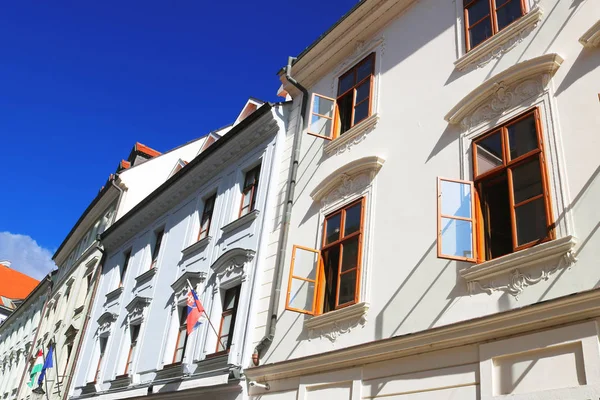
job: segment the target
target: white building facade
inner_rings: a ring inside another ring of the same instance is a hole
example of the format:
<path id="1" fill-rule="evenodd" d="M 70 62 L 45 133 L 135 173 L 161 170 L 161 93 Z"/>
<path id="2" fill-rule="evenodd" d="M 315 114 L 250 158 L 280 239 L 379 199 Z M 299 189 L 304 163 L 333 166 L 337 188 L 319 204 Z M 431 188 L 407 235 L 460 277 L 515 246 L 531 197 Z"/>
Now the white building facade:
<path id="1" fill-rule="evenodd" d="M 207 136 L 211 144 L 186 165 L 174 169 L 172 177 L 131 210 L 102 235 L 106 258 L 74 382 L 74 398 L 120 399 L 151 395 L 158 398 L 188 398 L 206 395 L 210 398 L 231 399 L 243 398 L 246 392 L 242 377 L 242 367 L 249 365 L 254 346 L 251 327 L 255 325 L 255 310 L 259 301 L 256 276 L 262 274 L 277 201 L 277 167 L 281 162 L 280 156 L 285 131 L 286 104 L 272 105 L 250 100 L 234 124 Z M 195 289 L 206 312 L 200 325 L 188 335 L 186 328 L 187 302 L 190 285 Z"/>
<path id="2" fill-rule="evenodd" d="M 407 0 L 364 0 L 296 59 L 288 74 L 282 72 L 282 94 L 293 98 L 292 121 L 307 120 L 298 149 L 289 134 L 284 161 L 298 153 L 298 170 L 285 252 L 279 264 L 276 250 L 266 256 L 272 261 L 261 278 L 263 292 L 277 296 L 256 313 L 261 320 L 254 331 L 257 366 L 244 370 L 248 381 L 260 383 L 249 388 L 250 397 L 263 400 L 366 399 L 587 399 L 600 397 L 599 288 L 599 166 L 595 148 L 599 141 L 600 9 L 596 2 L 547 0 L 475 0 L 471 1 Z"/>

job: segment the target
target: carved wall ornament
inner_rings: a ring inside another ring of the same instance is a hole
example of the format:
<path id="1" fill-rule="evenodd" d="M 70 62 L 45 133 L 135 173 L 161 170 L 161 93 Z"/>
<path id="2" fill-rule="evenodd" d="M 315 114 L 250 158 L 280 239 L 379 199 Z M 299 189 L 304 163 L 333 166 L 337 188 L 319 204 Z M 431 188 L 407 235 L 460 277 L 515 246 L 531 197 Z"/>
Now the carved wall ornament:
<path id="1" fill-rule="evenodd" d="M 372 114 L 372 115 L 351 128 L 342 135 L 332 140 L 325 143 L 324 148 L 325 153 L 329 155 L 336 154 L 338 155 L 351 150 L 356 145 L 357 145 L 367 138 L 367 137 L 375 128 L 379 120 L 379 114 Z"/>
<path id="2" fill-rule="evenodd" d="M 369 174 L 365 173 L 353 177 L 347 174 L 340 175 L 338 187 L 330 192 L 326 197 L 322 199 L 322 207 L 325 207 L 333 203 L 347 198 L 362 191 L 364 189 L 370 184 L 371 180 Z"/>
<path id="3" fill-rule="evenodd" d="M 528 287 L 536 284 L 542 281 L 546 281 L 551 277 L 559 270 L 565 268 L 569 268 L 578 261 L 574 250 L 570 249 L 561 257 L 555 267 L 548 269 L 542 269 L 538 276 L 534 277 L 529 274 L 521 272 L 518 268 L 512 270 L 507 284 L 499 285 L 492 281 L 485 285 L 476 280 L 468 282 L 469 291 L 472 293 L 479 291 L 485 292 L 490 295 L 494 292 L 501 291 L 505 292 L 513 296 L 517 301 L 519 295 Z"/>
<path id="4" fill-rule="evenodd" d="M 110 330 L 111 327 L 113 323 L 117 318 L 117 314 L 106 311 L 100 316 L 98 320 L 98 324 L 97 335 L 100 336 L 107 334 Z"/>
<path id="5" fill-rule="evenodd" d="M 316 338 L 328 338 L 333 344 L 342 335 L 350 332 L 354 329 L 360 326 L 362 328 L 367 323 L 366 315 L 362 314 L 360 317 L 352 319 L 340 321 L 335 321 L 329 325 L 321 328 L 309 329 L 308 334 L 309 341 Z"/>
<path id="6" fill-rule="evenodd" d="M 211 267 L 214 273 L 212 280 L 217 279 L 221 284 L 225 281 L 230 281 L 239 277 L 243 282 L 246 278 L 246 273 L 245 266 L 252 261 L 255 255 L 255 251 L 250 249 L 235 248 L 230 250 L 229 250 L 222 255 L 215 261 Z"/>

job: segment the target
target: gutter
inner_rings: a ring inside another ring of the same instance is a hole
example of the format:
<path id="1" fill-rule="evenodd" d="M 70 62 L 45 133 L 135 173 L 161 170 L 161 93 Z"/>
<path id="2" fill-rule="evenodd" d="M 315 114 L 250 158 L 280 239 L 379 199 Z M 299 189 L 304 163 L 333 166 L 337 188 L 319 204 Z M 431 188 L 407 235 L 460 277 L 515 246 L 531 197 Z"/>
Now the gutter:
<path id="1" fill-rule="evenodd" d="M 285 260 L 291 214 L 295 191 L 303 129 L 305 124 L 304 116 L 306 112 L 307 108 L 309 94 L 306 88 L 303 86 L 291 76 L 292 64 L 297 58 L 292 57 L 288 57 L 288 62 L 285 68 L 285 76 L 288 81 L 302 92 L 302 101 L 292 149 L 292 157 L 290 163 L 290 170 L 286 192 L 286 199 L 284 206 L 282 220 L 282 225 L 279 236 L 274 275 L 273 286 L 271 292 L 268 314 L 267 327 L 267 333 L 261 340 L 255 348 L 252 358 L 255 366 L 259 365 L 260 361 L 272 343 L 275 335 L 277 321 L 279 301 L 281 290 L 282 277 Z"/>

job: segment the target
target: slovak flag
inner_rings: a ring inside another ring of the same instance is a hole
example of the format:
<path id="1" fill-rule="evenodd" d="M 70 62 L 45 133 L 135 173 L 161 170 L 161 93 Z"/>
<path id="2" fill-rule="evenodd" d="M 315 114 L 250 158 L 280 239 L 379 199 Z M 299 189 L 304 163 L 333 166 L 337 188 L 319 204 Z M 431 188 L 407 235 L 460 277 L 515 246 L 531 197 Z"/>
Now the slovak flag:
<path id="1" fill-rule="evenodd" d="M 200 320 L 204 311 L 204 309 L 196 293 L 193 289 L 190 289 L 187 299 L 187 331 L 188 335 L 197 327 L 201 324 Z"/>

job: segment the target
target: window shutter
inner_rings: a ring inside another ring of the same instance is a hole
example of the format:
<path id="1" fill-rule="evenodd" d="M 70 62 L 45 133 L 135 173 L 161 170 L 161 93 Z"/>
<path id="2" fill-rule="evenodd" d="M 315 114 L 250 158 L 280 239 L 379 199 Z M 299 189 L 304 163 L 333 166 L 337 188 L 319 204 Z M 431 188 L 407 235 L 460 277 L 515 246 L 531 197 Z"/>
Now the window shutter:
<path id="1" fill-rule="evenodd" d="M 288 287 L 286 302 L 286 309 L 292 311 L 314 315 L 316 310 L 315 309 L 318 281 L 318 276 L 319 270 L 322 264 L 322 259 L 319 251 L 315 249 L 294 245 L 292 252 L 292 257 Z"/>
<path id="2" fill-rule="evenodd" d="M 333 140 L 334 124 L 334 119 L 336 111 L 336 100 L 313 92 L 311 104 L 310 119 L 308 131 L 309 134 L 329 140 Z"/>
<path id="3" fill-rule="evenodd" d="M 438 197 L 438 204 L 437 223 L 438 231 L 437 246 L 438 258 L 442 258 L 463 261 L 476 262 L 474 202 L 473 201 L 474 187 L 473 182 L 448 179 L 438 177 L 437 193 Z"/>

